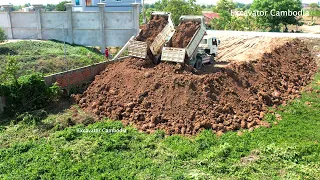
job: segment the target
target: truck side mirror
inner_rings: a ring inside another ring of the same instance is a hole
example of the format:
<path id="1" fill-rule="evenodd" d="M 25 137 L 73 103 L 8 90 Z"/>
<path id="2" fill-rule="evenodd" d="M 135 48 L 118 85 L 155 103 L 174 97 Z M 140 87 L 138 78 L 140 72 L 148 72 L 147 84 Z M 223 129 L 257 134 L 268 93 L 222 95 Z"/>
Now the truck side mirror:
<path id="1" fill-rule="evenodd" d="M 220 40 L 218 40 L 218 45 L 220 45 Z"/>

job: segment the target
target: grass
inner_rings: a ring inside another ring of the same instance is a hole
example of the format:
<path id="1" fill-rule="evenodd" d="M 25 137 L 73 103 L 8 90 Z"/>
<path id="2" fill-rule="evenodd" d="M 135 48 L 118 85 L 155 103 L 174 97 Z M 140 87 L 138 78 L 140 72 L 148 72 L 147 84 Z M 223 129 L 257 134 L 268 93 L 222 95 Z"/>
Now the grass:
<path id="1" fill-rule="evenodd" d="M 5 59 L 8 54 L 12 55 L 16 57 L 19 63 L 20 69 L 19 75 L 25 75 L 29 74 L 33 72 L 40 72 L 46 75 L 64 71 L 67 69 L 66 63 L 64 57 L 64 44 L 56 41 L 20 41 L 18 42 L 8 43 L 0 45 L 0 61 L 3 61 L 0 64 L 0 75 L 6 63 L 2 63 L 6 60 Z M 72 45 L 66 44 L 66 52 L 68 64 L 68 69 L 90 65 L 104 60 L 104 56 L 100 54 L 98 50 L 94 48 L 90 48 L 82 46 Z"/>
<path id="2" fill-rule="evenodd" d="M 320 179 L 320 112 L 320 94 L 313 92 L 303 92 L 301 99 L 295 100 L 285 107 L 281 107 L 274 112 L 283 116 L 281 121 L 276 120 L 275 114 L 267 114 L 266 119 L 272 124 L 272 128 L 258 128 L 251 132 L 242 129 L 240 136 L 237 132 L 230 132 L 218 137 L 209 130 L 205 130 L 195 137 L 186 137 L 178 135 L 166 136 L 161 130 L 149 135 L 138 131 L 132 127 L 123 127 L 120 122 L 107 120 L 86 125 L 82 124 L 74 125 L 68 123 L 70 119 L 75 119 L 71 110 L 56 114 L 47 114 L 42 110 L 24 115 L 14 121 L 4 121 L 0 127 L 0 179 L 149 179 Z M 93 131 L 109 129 L 123 129 L 127 132 L 110 133 L 102 132 L 79 132 L 79 128 Z M 311 86 L 316 90 L 320 90 L 320 74 L 318 72 Z M 86 118 L 85 122 L 90 122 L 90 117 L 82 112 L 80 116 Z"/>

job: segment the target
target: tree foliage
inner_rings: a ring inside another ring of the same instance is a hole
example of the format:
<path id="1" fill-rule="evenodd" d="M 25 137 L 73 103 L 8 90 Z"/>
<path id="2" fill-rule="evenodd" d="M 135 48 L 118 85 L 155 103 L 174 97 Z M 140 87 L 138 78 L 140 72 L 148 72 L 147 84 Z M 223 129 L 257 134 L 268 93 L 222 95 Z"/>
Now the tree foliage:
<path id="1" fill-rule="evenodd" d="M 70 1 L 64 1 L 60 2 L 60 3 L 56 5 L 55 9 L 57 10 L 55 11 L 66 11 L 66 7 L 65 6 L 66 3 L 70 3 Z"/>
<path id="2" fill-rule="evenodd" d="M 231 10 L 232 10 L 236 8 L 236 4 L 231 0 L 220 0 L 216 3 L 218 4 L 213 8 L 213 11 L 218 13 L 222 13 L 226 14 L 227 13 L 231 15 Z"/>
<path id="3" fill-rule="evenodd" d="M 29 75 L 18 77 L 19 66 L 16 57 L 8 55 L 6 59 L 6 63 L 5 70 L 1 75 L 0 92 L 0 96 L 6 96 L 6 114 L 13 114 L 17 112 L 21 112 L 31 110 L 39 109 L 44 107 L 57 98 L 60 92 L 59 88 L 55 83 L 52 87 L 45 84 L 42 74 L 38 73 L 34 73 Z"/>
<path id="4" fill-rule="evenodd" d="M 258 10 L 259 11 L 263 11 L 267 12 L 266 15 L 262 16 L 257 16 L 257 22 L 263 27 L 270 27 L 272 31 L 278 30 L 280 29 L 279 24 L 284 24 L 285 26 L 289 24 L 293 24 L 295 25 L 299 23 L 299 20 L 294 16 L 273 16 L 269 13 L 273 10 L 280 11 L 288 11 L 288 9 L 291 11 L 299 11 L 302 9 L 302 5 L 301 0 L 280 0 L 282 1 L 275 0 L 269 1 L 271 0 L 254 0 L 252 5 L 251 8 L 252 11 Z"/>
<path id="5" fill-rule="evenodd" d="M 2 82 L 15 81 L 16 81 L 18 77 L 18 73 L 19 67 L 17 59 L 13 56 L 8 55 L 5 59 L 4 62 L 5 64 L 4 73 L 1 74 L 0 78 Z"/>
<path id="6" fill-rule="evenodd" d="M 16 6 L 11 7 L 11 11 L 18 11 L 23 8 L 22 7 L 21 5 L 20 5 Z"/>
<path id="7" fill-rule="evenodd" d="M 1 27 L 0 29 L 0 43 L 4 42 L 7 38 L 5 32 Z"/>
<path id="8" fill-rule="evenodd" d="M 52 11 L 56 9 L 56 5 L 52 4 L 48 4 L 44 6 L 45 11 Z"/>
<path id="9" fill-rule="evenodd" d="M 233 10 L 237 8 L 243 8 L 246 6 L 243 4 L 239 3 L 235 3 L 231 0 L 219 0 L 216 5 L 213 9 L 213 11 L 219 13 L 219 18 L 214 18 L 211 23 L 210 25 L 213 29 L 222 30 L 253 30 L 252 21 L 254 20 L 250 17 L 240 17 L 232 16 L 231 14 L 231 10 Z"/>
<path id="10" fill-rule="evenodd" d="M 179 20 L 180 16 L 185 15 L 201 15 L 201 6 L 196 4 L 196 0 L 186 0 L 188 1 L 180 0 L 161 0 L 155 3 L 155 9 L 159 11 L 171 12 L 172 14 L 172 18 L 175 24 L 179 24 Z"/>
<path id="11" fill-rule="evenodd" d="M 310 15 L 312 19 L 310 20 L 313 22 L 315 16 L 319 17 L 320 15 L 320 9 L 318 8 L 320 8 L 318 4 L 316 3 L 312 3 L 308 6 L 311 8 Z"/>

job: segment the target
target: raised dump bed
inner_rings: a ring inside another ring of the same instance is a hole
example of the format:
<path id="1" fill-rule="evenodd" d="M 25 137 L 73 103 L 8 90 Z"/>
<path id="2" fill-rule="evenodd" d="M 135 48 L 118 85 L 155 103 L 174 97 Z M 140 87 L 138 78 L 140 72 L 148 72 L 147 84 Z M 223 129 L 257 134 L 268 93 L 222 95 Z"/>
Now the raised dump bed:
<path id="1" fill-rule="evenodd" d="M 203 16 L 181 16 L 179 25 L 176 30 L 174 34 L 162 50 L 161 60 L 164 61 L 183 63 L 187 63 L 193 65 L 196 63 L 197 57 L 196 59 L 197 51 L 198 47 L 200 43 L 206 32 L 206 29 L 203 20 Z"/>
<path id="2" fill-rule="evenodd" d="M 171 14 L 166 12 L 153 12 L 151 15 L 151 19 L 139 33 L 135 38 L 131 39 L 128 45 L 128 52 L 129 56 L 137 57 L 145 59 L 148 55 L 150 59 L 158 58 L 160 57 L 162 48 L 165 43 L 169 38 L 168 36 L 172 35 L 174 31 L 174 25 L 171 19 Z M 149 49 L 151 51 L 148 53 Z"/>

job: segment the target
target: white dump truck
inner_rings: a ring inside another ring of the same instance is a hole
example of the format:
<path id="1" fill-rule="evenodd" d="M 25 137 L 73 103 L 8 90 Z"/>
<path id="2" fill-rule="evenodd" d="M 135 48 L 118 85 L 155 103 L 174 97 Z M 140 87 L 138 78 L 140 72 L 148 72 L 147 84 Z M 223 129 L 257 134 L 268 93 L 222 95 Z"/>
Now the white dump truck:
<path id="1" fill-rule="evenodd" d="M 172 36 L 168 43 L 164 46 L 162 50 L 161 61 L 173 62 L 182 63 L 186 63 L 191 65 L 197 69 L 201 69 L 203 64 L 208 63 L 213 63 L 215 55 L 217 56 L 219 41 L 215 37 L 206 35 L 206 28 L 205 28 L 203 16 L 181 16 L 179 26 L 183 22 L 191 21 L 200 23 L 200 27 L 198 29 L 194 34 L 187 46 L 184 48 L 169 47 L 172 45 Z"/>
<path id="2" fill-rule="evenodd" d="M 152 57 L 148 57 L 154 61 L 154 63 L 158 63 L 160 61 L 160 57 L 162 49 L 162 48 L 168 39 L 170 39 L 170 36 L 172 36 L 174 32 L 174 25 L 171 18 L 171 13 L 163 12 L 152 12 L 151 17 L 152 20 L 154 16 L 165 16 L 168 22 L 162 31 L 157 35 L 152 43 L 148 46 L 147 42 L 139 41 L 135 39 L 137 38 L 132 38 L 129 40 L 128 47 L 128 55 L 130 56 L 137 57 L 145 59 L 147 56 L 148 50 L 150 49 Z"/>

